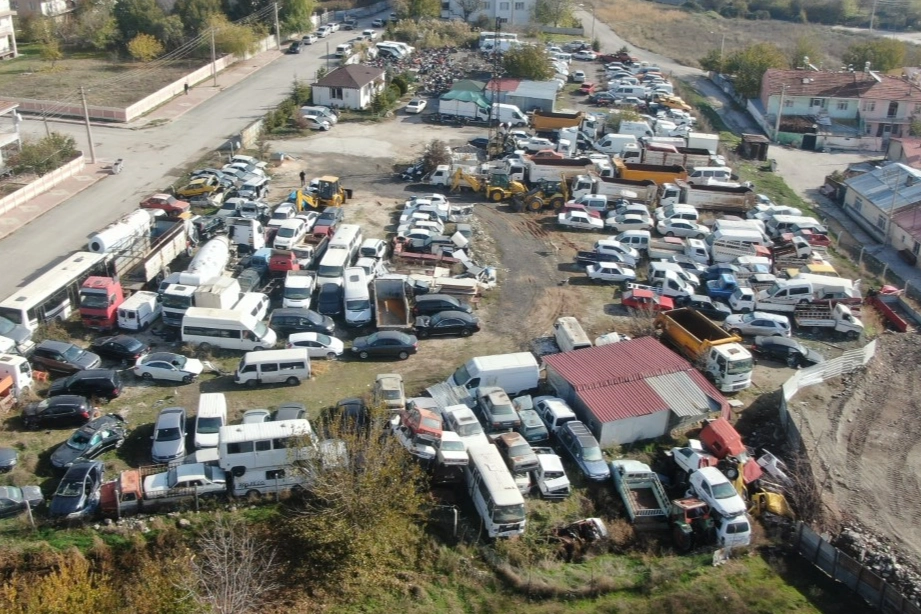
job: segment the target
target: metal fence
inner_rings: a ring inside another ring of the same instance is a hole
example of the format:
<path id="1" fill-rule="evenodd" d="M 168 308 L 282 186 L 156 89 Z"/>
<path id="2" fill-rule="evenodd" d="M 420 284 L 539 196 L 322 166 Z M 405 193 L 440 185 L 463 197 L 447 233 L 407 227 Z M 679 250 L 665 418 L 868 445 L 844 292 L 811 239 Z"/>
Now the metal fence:
<path id="1" fill-rule="evenodd" d="M 831 577 L 845 585 L 864 599 L 872 606 L 888 614 L 921 614 L 921 608 L 904 597 L 899 591 L 870 569 L 838 549 L 802 522 L 797 522 L 797 529 L 793 540 L 793 545 L 797 552 Z"/>

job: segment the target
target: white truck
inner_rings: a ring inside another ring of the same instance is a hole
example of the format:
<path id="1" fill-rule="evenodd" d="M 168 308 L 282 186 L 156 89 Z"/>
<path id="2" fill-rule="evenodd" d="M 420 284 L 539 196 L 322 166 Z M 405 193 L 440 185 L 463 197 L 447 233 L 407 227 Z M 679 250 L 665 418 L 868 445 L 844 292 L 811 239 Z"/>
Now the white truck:
<path id="1" fill-rule="evenodd" d="M 606 178 L 591 173 L 587 175 L 579 175 L 573 178 L 571 185 L 572 198 L 577 198 L 585 194 L 595 194 L 606 195 L 610 199 L 621 198 L 634 201 L 639 201 L 649 204 L 655 200 L 657 192 L 656 182 L 649 180 L 640 181 Z"/>
<path id="2" fill-rule="evenodd" d="M 694 132 L 689 132 L 687 136 L 687 147 L 692 148 L 705 149 L 714 155 L 718 153 L 719 138 L 719 134 L 713 134 Z"/>
<path id="3" fill-rule="evenodd" d="M 532 492 L 539 493 L 541 497 L 545 499 L 556 500 L 568 498 L 571 492 L 571 484 L 566 474 L 560 457 L 550 447 L 532 447 L 532 451 L 538 456 L 538 467 L 530 472 Z"/>
<path id="4" fill-rule="evenodd" d="M 703 167 L 717 164 L 708 150 L 682 147 L 668 148 L 664 146 L 648 146 L 643 150 L 642 163 L 667 166 L 668 165 L 680 165 L 686 168 Z"/>
<path id="5" fill-rule="evenodd" d="M 161 318 L 164 324 L 175 327 L 179 327 L 186 312 L 191 307 L 207 307 L 219 309 L 230 309 L 239 301 L 241 290 L 239 283 L 236 279 L 228 277 L 217 277 L 213 282 L 200 285 L 170 284 L 163 293 Z"/>
<path id="6" fill-rule="evenodd" d="M 688 204 L 702 210 L 719 211 L 737 213 L 744 215 L 756 205 L 757 196 L 751 187 L 742 186 L 697 185 L 693 186 L 683 183 L 663 183 L 659 197 L 659 205 L 664 206 L 672 204 Z"/>
<path id="7" fill-rule="evenodd" d="M 805 274 L 799 274 L 795 279 L 777 279 L 772 286 L 757 293 L 756 298 L 756 307 L 760 310 L 786 312 L 793 312 L 798 305 L 803 305 L 820 301 L 854 303 L 858 304 L 862 301 L 859 289 L 859 280 L 855 281 L 839 278 Z"/>
<path id="8" fill-rule="evenodd" d="M 460 118 L 464 120 L 480 123 L 485 123 L 491 120 L 493 124 L 506 123 L 513 127 L 522 126 L 528 127 L 529 119 L 516 105 L 493 103 L 491 110 L 488 104 L 484 106 L 476 101 L 448 100 L 442 97 L 438 104 L 438 113 L 444 118 Z"/>
<path id="9" fill-rule="evenodd" d="M 286 273 L 282 297 L 282 307 L 295 307 L 308 308 L 310 307 L 312 295 L 316 284 L 316 272 L 304 270 L 291 270 Z"/>
<path id="10" fill-rule="evenodd" d="M 585 174 L 595 169 L 595 162 L 588 158 L 565 159 L 553 158 L 536 158 L 526 157 L 522 159 L 508 160 L 499 168 L 507 173 L 511 180 L 522 181 L 530 185 L 543 181 L 560 181 L 564 178 L 566 182 L 581 174 Z"/>
<path id="11" fill-rule="evenodd" d="M 864 326 L 862 322 L 851 310 L 848 306 L 842 303 L 832 305 L 798 305 L 793 312 L 793 320 L 798 327 L 811 329 L 815 333 L 828 330 L 840 333 L 852 340 L 856 340 L 863 334 Z"/>

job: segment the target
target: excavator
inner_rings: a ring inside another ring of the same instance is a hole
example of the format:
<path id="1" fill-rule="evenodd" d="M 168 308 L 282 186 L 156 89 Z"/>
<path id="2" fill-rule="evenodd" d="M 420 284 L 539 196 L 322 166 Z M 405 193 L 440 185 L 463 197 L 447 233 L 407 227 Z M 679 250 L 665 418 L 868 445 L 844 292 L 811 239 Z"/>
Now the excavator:
<path id="1" fill-rule="evenodd" d="M 516 211 L 538 212 L 545 208 L 550 208 L 556 210 L 560 209 L 569 199 L 569 192 L 565 177 L 561 177 L 561 181 L 553 181 L 543 180 L 534 188 L 519 197 L 513 199 L 512 207 Z"/>
<path id="2" fill-rule="evenodd" d="M 456 192 L 465 184 L 475 192 L 484 193 L 487 199 L 492 202 L 498 203 L 526 193 L 527 189 L 521 182 L 511 180 L 507 174 L 501 173 L 494 173 L 485 181 L 464 171 L 463 168 L 458 168 L 452 179 L 451 191 Z"/>

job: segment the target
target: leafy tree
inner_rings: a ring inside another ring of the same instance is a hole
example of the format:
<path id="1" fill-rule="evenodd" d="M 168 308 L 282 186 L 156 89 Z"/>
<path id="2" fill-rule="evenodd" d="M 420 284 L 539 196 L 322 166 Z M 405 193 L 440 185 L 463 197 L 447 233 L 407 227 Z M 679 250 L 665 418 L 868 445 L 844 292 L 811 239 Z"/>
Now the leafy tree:
<path id="1" fill-rule="evenodd" d="M 852 65 L 855 70 L 862 70 L 866 62 L 870 61 L 872 70 L 881 71 L 886 71 L 903 66 L 906 55 L 906 47 L 905 43 L 896 39 L 886 38 L 875 38 L 868 41 L 854 44 L 849 47 L 842 56 L 843 62 L 847 65 Z"/>
<path id="2" fill-rule="evenodd" d="M 557 27 L 562 23 L 568 22 L 572 20 L 572 2 L 569 0 L 537 0 L 533 10 L 534 14 L 534 20 L 541 24 L 550 25 Z"/>
<path id="3" fill-rule="evenodd" d="M 724 58 L 721 57 L 720 49 L 710 49 L 705 56 L 699 59 L 698 61 L 702 69 L 709 72 L 721 72 L 721 62 Z"/>
<path id="4" fill-rule="evenodd" d="M 211 15 L 223 13 L 220 0 L 177 0 L 173 8 L 173 13 L 180 18 L 186 32 L 190 34 L 197 34 L 206 28 Z"/>
<path id="5" fill-rule="evenodd" d="M 542 81 L 550 79 L 554 73 L 545 50 L 536 46 L 527 45 L 514 48 L 506 52 L 503 58 L 503 66 L 509 77 Z"/>
<path id="6" fill-rule="evenodd" d="M 610 131 L 615 133 L 619 130 L 620 126 L 623 121 L 643 121 L 639 114 L 639 113 L 631 109 L 625 109 L 609 114 L 606 124 Z"/>
<path id="7" fill-rule="evenodd" d="M 161 20 L 156 26 L 155 36 L 164 43 L 167 47 L 172 48 L 176 47 L 182 44 L 185 40 L 183 23 L 177 15 L 170 15 Z"/>
<path id="8" fill-rule="evenodd" d="M 601 41 L 597 37 L 593 39 L 591 46 L 592 46 L 592 50 L 596 52 L 597 53 L 601 51 Z"/>
<path id="9" fill-rule="evenodd" d="M 809 57 L 809 63 L 816 66 L 820 65 L 823 60 L 823 54 L 820 47 L 815 40 L 802 36 L 798 37 L 789 53 L 788 57 L 789 65 L 794 68 L 803 66 L 804 57 Z"/>
<path id="10" fill-rule="evenodd" d="M 748 98 L 756 98 L 760 91 L 761 81 L 764 74 L 769 68 L 787 68 L 788 64 L 786 56 L 781 49 L 770 43 L 758 43 L 730 54 L 724 60 L 724 72 L 733 75 L 734 79 L 733 84 L 738 93 Z"/>
<path id="11" fill-rule="evenodd" d="M 31 614 L 39 612 L 53 614 L 69 612 L 115 612 L 119 610 L 118 591 L 108 574 L 97 572 L 87 559 L 75 550 L 57 556 L 53 568 L 42 574 L 31 574 L 13 575 L 0 586 L 0 610 L 7 614 Z"/>
<path id="12" fill-rule="evenodd" d="M 915 137 L 921 136 L 921 118 L 912 117 L 911 122 L 909 128 L 909 135 Z"/>
<path id="13" fill-rule="evenodd" d="M 23 42 L 33 42 L 42 43 L 55 38 L 55 25 L 53 19 L 39 15 L 30 15 L 23 18 L 19 30 L 23 35 Z"/>
<path id="14" fill-rule="evenodd" d="M 279 17 L 282 22 L 282 31 L 298 33 L 311 31 L 313 27 L 311 16 L 314 10 L 315 4 L 314 0 L 287 0 L 282 6 Z"/>
<path id="15" fill-rule="evenodd" d="M 311 86 L 299 80 L 295 79 L 292 88 L 292 93 L 290 97 L 298 108 L 310 103 L 312 99 L 312 95 Z"/>
<path id="16" fill-rule="evenodd" d="M 164 49 L 163 45 L 153 36 L 146 34 L 139 34 L 128 43 L 127 48 L 130 55 L 134 58 L 142 62 L 148 62 L 154 59 L 163 53 Z"/>
<path id="17" fill-rule="evenodd" d="M 450 165 L 452 160 L 450 147 L 445 142 L 438 139 L 432 139 L 425 147 L 422 158 L 425 172 L 428 173 L 433 171 L 438 165 Z"/>
<path id="18" fill-rule="evenodd" d="M 440 0 L 404 0 L 406 8 L 404 13 L 397 13 L 417 21 L 426 18 L 436 18 L 440 17 L 441 11 L 441 4 Z"/>
<path id="19" fill-rule="evenodd" d="M 155 0 L 118 0 L 113 9 L 113 15 L 116 21 L 121 36 L 121 40 L 125 42 L 129 41 L 139 34 L 148 34 L 156 36 L 159 34 L 160 24 L 166 19 L 166 15 Z M 166 38 L 160 37 L 163 41 Z"/>
<path id="20" fill-rule="evenodd" d="M 55 132 L 37 141 L 24 140 L 20 152 L 11 157 L 10 164 L 16 174 L 31 172 L 41 176 L 56 169 L 64 163 L 73 159 L 77 154 L 75 141 L 72 137 Z"/>
<path id="21" fill-rule="evenodd" d="M 43 61 L 50 62 L 52 71 L 53 70 L 57 61 L 63 59 L 64 55 L 60 48 L 60 42 L 56 39 L 53 38 L 48 40 L 43 41 L 40 46 L 40 55 Z"/>
<path id="22" fill-rule="evenodd" d="M 458 0 L 456 5 L 460 11 L 462 17 L 465 22 L 469 21 L 470 16 L 480 9 L 480 0 Z"/>
<path id="23" fill-rule="evenodd" d="M 208 26 L 215 29 L 215 47 L 218 52 L 242 56 L 254 50 L 257 43 L 257 37 L 253 29 L 245 25 L 234 24 L 229 22 L 226 16 L 214 14 L 210 17 Z"/>
<path id="24" fill-rule="evenodd" d="M 98 2 L 82 2 L 78 4 L 74 21 L 74 35 L 79 44 L 98 50 L 102 50 L 111 46 L 117 38 L 119 33 L 117 22 L 113 15 L 113 2 L 105 0 Z"/>

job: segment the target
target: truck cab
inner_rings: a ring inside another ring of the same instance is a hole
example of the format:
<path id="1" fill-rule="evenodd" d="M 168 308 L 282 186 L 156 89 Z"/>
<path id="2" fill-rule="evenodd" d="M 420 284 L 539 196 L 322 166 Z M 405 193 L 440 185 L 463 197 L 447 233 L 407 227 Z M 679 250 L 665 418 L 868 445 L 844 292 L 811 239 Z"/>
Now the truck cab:
<path id="1" fill-rule="evenodd" d="M 80 305 L 79 310 L 84 327 L 95 330 L 110 330 L 116 327 L 118 307 L 124 302 L 125 298 L 121 284 L 117 279 L 97 276 L 91 276 L 86 279 L 80 289 Z"/>

